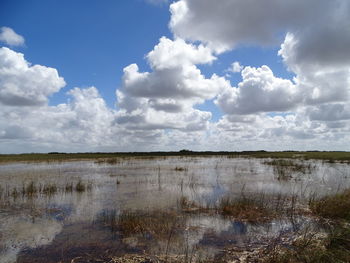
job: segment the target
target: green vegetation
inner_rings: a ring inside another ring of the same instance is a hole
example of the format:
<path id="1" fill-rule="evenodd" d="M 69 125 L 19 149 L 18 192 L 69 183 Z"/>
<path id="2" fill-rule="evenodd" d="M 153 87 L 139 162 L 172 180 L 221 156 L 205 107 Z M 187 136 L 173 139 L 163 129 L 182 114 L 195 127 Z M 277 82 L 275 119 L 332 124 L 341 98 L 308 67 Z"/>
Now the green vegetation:
<path id="1" fill-rule="evenodd" d="M 58 186 L 54 183 L 42 184 L 37 184 L 32 181 L 27 184 L 23 184 L 21 188 L 15 187 L 11 188 L 7 186 L 4 188 L 0 187 L 0 199 L 7 200 L 10 196 L 14 199 L 21 197 L 32 198 L 40 196 L 50 196 L 54 195 L 59 192 L 64 193 L 71 193 L 74 191 L 81 193 L 83 192 L 92 190 L 92 183 L 85 184 L 80 179 L 74 186 L 73 182 L 68 183 L 64 186 Z"/>
<path id="2" fill-rule="evenodd" d="M 224 151 L 218 152 L 204 151 L 206 152 L 196 152 L 185 150 L 187 151 L 171 152 L 134 152 L 96 153 L 59 153 L 55 152 L 46 154 L 44 153 L 16 154 L 0 154 L 0 163 L 13 162 L 41 162 L 62 161 L 94 159 L 99 163 L 104 163 L 115 164 L 119 162 L 121 158 L 129 158 L 133 157 L 144 158 L 150 158 L 172 156 L 220 156 L 232 158 L 244 157 L 259 158 L 279 158 L 302 159 L 306 160 L 311 159 L 323 160 L 331 162 L 337 161 L 350 162 L 350 152 L 321 152 L 317 151 L 303 152 L 292 151 L 278 152 L 257 151 L 229 152 Z"/>

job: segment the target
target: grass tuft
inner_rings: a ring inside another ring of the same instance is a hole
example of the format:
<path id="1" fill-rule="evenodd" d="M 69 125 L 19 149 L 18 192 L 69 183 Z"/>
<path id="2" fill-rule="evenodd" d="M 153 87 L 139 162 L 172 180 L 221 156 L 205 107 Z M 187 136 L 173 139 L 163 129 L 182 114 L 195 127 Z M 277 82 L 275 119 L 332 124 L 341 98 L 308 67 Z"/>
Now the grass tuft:
<path id="1" fill-rule="evenodd" d="M 84 183 L 80 180 L 79 180 L 75 187 L 75 190 L 78 192 L 84 192 L 86 189 L 86 187 Z"/>
<path id="2" fill-rule="evenodd" d="M 254 222 L 265 221 L 273 216 L 273 211 L 268 208 L 267 203 L 263 199 L 255 198 L 251 196 L 247 197 L 242 195 L 241 197 L 235 198 L 225 197 L 220 200 L 219 207 L 219 212 L 223 215 L 229 216 L 233 216 L 241 220 L 246 220 L 250 222 Z"/>
<path id="3" fill-rule="evenodd" d="M 319 216 L 331 219 L 341 219 L 350 220 L 350 188 L 342 192 L 315 200 L 310 200 L 310 208 L 313 213 Z"/>

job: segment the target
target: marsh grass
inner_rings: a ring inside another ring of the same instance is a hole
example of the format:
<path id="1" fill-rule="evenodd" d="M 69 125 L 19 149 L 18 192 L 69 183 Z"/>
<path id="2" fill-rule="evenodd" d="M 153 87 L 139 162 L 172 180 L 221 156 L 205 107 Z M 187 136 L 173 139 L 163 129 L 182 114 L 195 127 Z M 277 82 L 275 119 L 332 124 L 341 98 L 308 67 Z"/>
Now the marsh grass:
<path id="1" fill-rule="evenodd" d="M 187 171 L 188 169 L 189 168 L 181 167 L 175 167 L 174 170 L 177 171 L 181 172 L 182 171 Z"/>
<path id="2" fill-rule="evenodd" d="M 266 255 L 261 262 L 270 263 L 288 263 L 292 262 L 299 263 L 307 262 L 314 263 L 333 263 L 350 262 L 350 188 L 341 192 L 320 198 L 316 198 L 314 194 L 311 198 L 310 196 L 309 204 L 310 210 L 320 219 L 320 224 L 317 229 L 310 231 L 304 228 L 304 233 L 299 236 L 288 248 L 284 247 L 279 247 L 265 252 Z"/>
<path id="3" fill-rule="evenodd" d="M 49 185 L 44 185 L 42 189 L 41 193 L 45 195 L 53 195 L 57 193 L 58 189 L 58 187 L 54 184 L 47 184 Z"/>
<path id="4" fill-rule="evenodd" d="M 26 186 L 23 185 L 22 195 L 23 194 L 24 194 L 28 196 L 33 196 L 38 193 L 38 189 L 35 183 L 33 182 L 35 181 L 32 181 Z"/>
<path id="5" fill-rule="evenodd" d="M 189 200 L 189 198 L 185 196 L 181 196 L 177 201 L 177 205 L 181 212 L 190 213 L 207 213 L 216 212 L 216 210 L 213 206 L 208 203 L 205 204 L 205 205 L 197 203 L 197 202 Z"/>
<path id="6" fill-rule="evenodd" d="M 328 233 L 322 234 L 318 232 L 310 231 L 311 232 L 306 231 L 293 241 L 291 245 L 287 247 L 277 247 L 265 251 L 265 257 L 260 261 L 266 263 L 343 263 L 350 262 L 350 231 L 349 227 L 337 226 L 333 227 Z"/>
<path id="7" fill-rule="evenodd" d="M 65 188 L 64 186 L 64 191 L 67 193 L 72 193 L 74 188 L 73 185 L 72 181 L 71 183 L 66 183 Z"/>
<path id="8" fill-rule="evenodd" d="M 144 237 L 150 237 L 167 238 L 170 234 L 175 232 L 185 226 L 183 218 L 174 211 L 160 211 L 138 212 L 123 211 L 118 218 L 117 223 L 123 235 L 129 235 L 140 234 Z"/>
<path id="9" fill-rule="evenodd" d="M 323 197 L 318 199 L 314 198 L 309 201 L 310 208 L 313 213 L 317 215 L 325 218 L 334 219 L 339 219 L 350 220 L 350 189 L 347 189 L 339 193 L 332 195 Z"/>
<path id="10" fill-rule="evenodd" d="M 84 192 L 86 189 L 86 185 L 80 180 L 79 180 L 76 185 L 75 187 L 75 191 L 80 192 Z"/>
<path id="11" fill-rule="evenodd" d="M 177 202 L 181 212 L 191 213 L 220 214 L 224 216 L 234 217 L 235 219 L 255 223 L 266 222 L 276 218 L 289 218 L 292 222 L 296 221 L 296 217 L 301 214 L 299 207 L 298 199 L 296 195 L 289 196 L 281 193 L 273 194 L 267 194 L 263 192 L 259 193 L 249 193 L 241 192 L 241 194 L 237 196 L 224 196 L 216 203 L 212 203 L 200 204 L 194 201 L 189 200 L 188 197 L 184 196 L 180 197 Z"/>
<path id="12" fill-rule="evenodd" d="M 26 154 L 0 154 L 0 163 L 17 162 L 55 162 L 60 161 L 83 160 L 94 160 L 98 163 L 104 163 L 108 160 L 114 160 L 128 158 L 144 158 L 151 159 L 160 157 L 165 158 L 170 156 L 181 157 L 191 156 L 196 157 L 221 156 L 231 158 L 240 158 L 244 157 L 251 158 L 273 158 L 277 159 L 284 158 L 303 159 L 307 160 L 314 159 L 335 162 L 341 162 L 350 163 L 350 152 L 331 152 L 309 151 L 305 152 L 289 151 L 277 152 L 255 151 L 231 152 L 227 152 L 223 151 L 219 152 L 215 152 L 207 151 L 203 152 L 185 151 L 187 152 L 180 151 L 178 152 L 132 152 L 124 153 L 126 152 L 104 153 L 56 153 L 40 154 L 36 153 Z"/>
<path id="13" fill-rule="evenodd" d="M 279 180 L 288 180 L 292 178 L 293 174 L 310 174 L 315 168 L 315 166 L 310 163 L 300 163 L 302 162 L 289 159 L 274 159 L 274 160 L 262 162 L 266 165 L 274 166 L 273 167 L 274 173 L 276 176 L 278 181 Z"/>
<path id="14" fill-rule="evenodd" d="M 225 216 L 233 216 L 240 220 L 245 220 L 250 222 L 254 222 L 267 221 L 275 216 L 275 212 L 271 209 L 268 206 L 267 200 L 266 200 L 264 195 L 261 195 L 259 199 L 252 196 L 247 196 L 243 195 L 237 198 L 223 197 L 220 201 L 218 207 L 218 212 Z"/>
<path id="15" fill-rule="evenodd" d="M 67 183 L 62 186 L 60 186 L 54 183 L 48 183 L 44 184 L 40 183 L 36 183 L 32 181 L 27 184 L 23 183 L 21 187 L 12 187 L 6 186 L 6 188 L 0 188 L 0 199 L 6 200 L 11 197 L 15 200 L 18 198 L 37 198 L 43 196 L 52 196 L 59 193 L 69 193 L 76 192 L 81 193 L 87 191 L 91 191 L 93 186 L 92 182 L 85 183 L 80 180 L 75 184 L 72 182 Z"/>

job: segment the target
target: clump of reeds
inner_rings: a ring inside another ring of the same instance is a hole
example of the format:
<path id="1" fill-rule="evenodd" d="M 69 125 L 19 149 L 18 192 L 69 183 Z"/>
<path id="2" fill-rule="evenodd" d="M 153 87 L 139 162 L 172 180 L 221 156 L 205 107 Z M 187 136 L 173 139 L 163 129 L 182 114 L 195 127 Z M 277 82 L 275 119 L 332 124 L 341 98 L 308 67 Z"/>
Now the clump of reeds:
<path id="1" fill-rule="evenodd" d="M 11 196 L 15 199 L 19 197 L 20 196 L 20 192 L 16 189 L 18 188 L 13 188 L 11 194 Z"/>
<path id="2" fill-rule="evenodd" d="M 32 198 L 42 196 L 51 196 L 57 194 L 58 192 L 65 193 L 71 193 L 75 191 L 79 193 L 87 191 L 91 191 L 93 186 L 91 182 L 85 183 L 80 180 L 74 185 L 73 182 L 67 183 L 62 186 L 58 186 L 54 183 L 42 184 L 36 184 L 33 180 L 27 184 L 23 184 L 21 188 L 15 187 L 11 188 L 7 186 L 6 191 L 2 191 L 0 194 L 0 198 L 4 198 L 5 199 L 11 197 L 14 199 L 21 197 Z"/>
<path id="3" fill-rule="evenodd" d="M 178 203 L 180 207 L 180 208 L 184 209 L 194 207 L 198 205 L 194 203 L 196 202 L 190 201 L 189 201 L 188 197 L 184 196 L 181 196 L 179 200 L 178 199 Z"/>
<path id="4" fill-rule="evenodd" d="M 168 237 L 168 235 L 180 227 L 184 227 L 184 223 L 180 216 L 173 211 L 157 211 L 141 212 L 137 212 L 123 211 L 119 216 L 117 220 L 118 227 L 120 228 L 121 232 L 125 235 L 140 234 L 144 236 Z"/>
<path id="5" fill-rule="evenodd" d="M 220 200 L 218 208 L 218 212 L 224 215 L 229 216 L 233 216 L 237 218 L 242 220 L 246 220 L 252 222 L 265 221 L 273 216 L 273 210 L 269 209 L 267 200 L 250 196 L 241 195 L 240 197 L 236 198 L 225 197 Z"/>
<path id="6" fill-rule="evenodd" d="M 299 215 L 299 203 L 296 195 L 288 196 L 280 193 L 274 194 L 267 194 L 263 192 L 259 193 L 247 193 L 242 191 L 239 196 L 223 196 L 216 204 L 212 203 L 201 204 L 190 200 L 187 197 L 183 196 L 178 199 L 177 203 L 182 212 L 211 213 L 215 213 L 227 216 L 231 216 L 237 219 L 252 222 L 262 222 L 269 221 L 277 217 L 287 217 L 293 220 Z"/>
<path id="7" fill-rule="evenodd" d="M 350 189 L 347 189 L 339 193 L 333 195 L 327 196 L 317 199 L 310 200 L 310 208 L 312 212 L 319 216 L 332 219 L 341 219 L 350 220 Z"/>
<path id="8" fill-rule="evenodd" d="M 268 248 L 265 252 L 265 256 L 261 258 L 260 262 L 267 263 L 302 263 L 306 262 L 315 263 L 335 263 L 350 262 L 350 231 L 349 227 L 337 226 L 331 229 L 328 233 L 323 234 L 313 231 L 304 233 L 294 240 L 288 247 L 278 246 L 271 249 Z"/>
<path id="9" fill-rule="evenodd" d="M 71 183 L 66 183 L 65 187 L 64 188 L 65 192 L 69 193 L 73 192 L 73 187 L 74 189 L 72 181 Z"/>
<path id="10" fill-rule="evenodd" d="M 25 187 L 23 185 L 23 193 L 28 196 L 32 196 L 36 194 L 37 194 L 38 190 L 38 189 L 33 181 L 31 182 Z"/>
<path id="11" fill-rule="evenodd" d="M 194 201 L 190 201 L 188 197 L 184 196 L 182 196 L 178 199 L 177 203 L 179 208 L 184 212 L 206 212 L 215 211 L 215 209 L 209 205 L 209 203 L 205 205 L 202 205 Z"/>
<path id="12" fill-rule="evenodd" d="M 80 180 L 79 180 L 75 187 L 75 190 L 78 192 L 84 192 L 86 189 L 86 187 L 84 183 Z"/>
<path id="13" fill-rule="evenodd" d="M 275 159 L 270 161 L 265 161 L 264 164 L 273 166 L 274 173 L 276 174 L 278 180 L 287 180 L 292 178 L 292 174 L 294 173 L 298 173 L 303 174 L 311 173 L 314 168 L 314 166 L 310 163 L 303 163 L 297 162 L 293 160 L 279 159 Z"/>
<path id="14" fill-rule="evenodd" d="M 47 184 L 49 185 L 44 185 L 41 191 L 42 194 L 48 195 L 52 195 L 57 193 L 58 189 L 56 185 L 54 184 Z"/>
<path id="15" fill-rule="evenodd" d="M 100 164 L 106 163 L 111 165 L 120 163 L 121 160 L 118 158 L 100 158 L 96 160 L 95 163 Z"/>
<path id="16" fill-rule="evenodd" d="M 175 167 L 174 170 L 177 171 L 187 171 L 188 169 L 184 167 Z"/>

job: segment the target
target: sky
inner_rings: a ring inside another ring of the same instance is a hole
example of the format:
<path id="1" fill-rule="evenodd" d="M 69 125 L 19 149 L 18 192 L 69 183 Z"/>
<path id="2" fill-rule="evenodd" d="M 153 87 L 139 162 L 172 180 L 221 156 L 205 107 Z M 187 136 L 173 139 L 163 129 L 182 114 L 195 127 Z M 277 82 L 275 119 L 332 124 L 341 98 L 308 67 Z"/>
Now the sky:
<path id="1" fill-rule="evenodd" d="M 175 151 L 186 149 L 199 151 L 286 150 L 350 150 L 350 2 L 346 0 L 296 0 L 292 1 L 278 0 L 175 0 L 130 0 L 126 1 L 106 0 L 46 0 L 1 0 L 0 5 L 0 153 L 46 152 L 137 151 Z"/>

